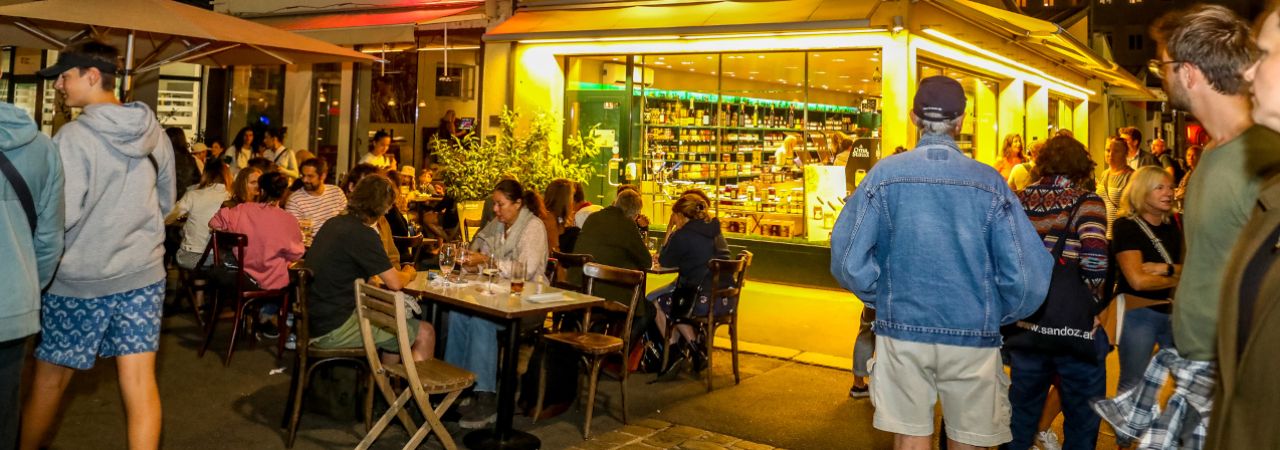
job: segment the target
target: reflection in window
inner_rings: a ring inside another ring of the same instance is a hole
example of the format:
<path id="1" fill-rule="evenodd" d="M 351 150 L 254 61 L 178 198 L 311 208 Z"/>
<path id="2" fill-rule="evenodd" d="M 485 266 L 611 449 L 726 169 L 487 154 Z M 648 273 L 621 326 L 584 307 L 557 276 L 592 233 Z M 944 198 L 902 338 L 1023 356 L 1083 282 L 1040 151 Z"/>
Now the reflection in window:
<path id="1" fill-rule="evenodd" d="M 243 126 L 258 128 L 283 125 L 283 96 L 284 74 L 283 66 L 265 66 L 263 67 L 235 67 L 232 74 L 231 93 L 232 104 L 228 129 L 222 136 L 233 136 Z"/>
<path id="2" fill-rule="evenodd" d="M 386 59 L 384 63 L 376 64 L 373 69 L 372 88 L 371 123 L 396 123 L 401 124 L 414 123 L 417 95 L 418 51 L 399 51 L 379 54 Z"/>

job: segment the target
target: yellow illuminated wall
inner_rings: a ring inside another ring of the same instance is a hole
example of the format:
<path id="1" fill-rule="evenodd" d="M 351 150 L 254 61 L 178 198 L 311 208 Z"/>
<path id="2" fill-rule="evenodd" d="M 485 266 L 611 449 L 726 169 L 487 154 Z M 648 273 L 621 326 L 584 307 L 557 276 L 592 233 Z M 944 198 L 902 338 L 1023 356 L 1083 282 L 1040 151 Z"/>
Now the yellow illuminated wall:
<path id="1" fill-rule="evenodd" d="M 1015 79 L 1003 84 L 998 96 L 999 106 L 999 133 L 1002 147 L 1004 136 L 1012 134 L 1026 137 L 1024 116 L 1025 106 L 1025 82 L 1020 79 Z"/>
<path id="2" fill-rule="evenodd" d="M 1026 129 L 1025 142 L 1029 143 L 1046 140 L 1049 128 L 1048 118 L 1049 91 L 1046 87 L 1027 85 L 1026 105 L 1025 113 Z"/>
<path id="3" fill-rule="evenodd" d="M 995 88 L 982 80 L 971 77 L 973 87 L 975 107 L 974 140 L 975 159 L 992 165 L 997 159 L 998 145 L 998 120 L 997 116 L 998 102 Z"/>
<path id="4" fill-rule="evenodd" d="M 882 157 L 890 155 L 896 147 L 901 146 L 908 148 L 914 147 L 916 131 L 911 122 L 911 97 L 915 92 L 916 69 L 914 48 L 909 45 L 907 33 L 899 33 L 896 37 L 884 43 L 882 51 L 883 58 L 882 81 L 882 137 L 881 145 Z"/>

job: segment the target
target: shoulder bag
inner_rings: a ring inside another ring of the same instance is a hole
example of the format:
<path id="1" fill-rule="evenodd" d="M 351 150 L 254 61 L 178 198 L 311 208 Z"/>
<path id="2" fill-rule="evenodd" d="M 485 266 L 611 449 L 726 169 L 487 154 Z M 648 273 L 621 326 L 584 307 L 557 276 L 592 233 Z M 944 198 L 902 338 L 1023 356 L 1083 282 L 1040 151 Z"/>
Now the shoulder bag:
<path id="1" fill-rule="evenodd" d="M 1090 288 L 1081 278 L 1079 259 L 1066 259 L 1063 254 L 1070 227 L 1083 201 L 1083 197 L 1077 200 L 1059 233 L 1057 241 L 1051 252 L 1054 262 L 1050 287 L 1044 303 L 1034 314 L 1003 329 L 1005 347 L 1009 349 L 1052 354 L 1067 354 L 1089 361 L 1096 361 L 1099 356 L 1095 341 L 1094 318 L 1103 309 L 1094 298 Z"/>
<path id="2" fill-rule="evenodd" d="M 32 193 L 24 179 L 9 159 L 0 151 L 0 170 L 13 188 L 24 210 L 32 234 L 36 234 L 37 216 Z"/>

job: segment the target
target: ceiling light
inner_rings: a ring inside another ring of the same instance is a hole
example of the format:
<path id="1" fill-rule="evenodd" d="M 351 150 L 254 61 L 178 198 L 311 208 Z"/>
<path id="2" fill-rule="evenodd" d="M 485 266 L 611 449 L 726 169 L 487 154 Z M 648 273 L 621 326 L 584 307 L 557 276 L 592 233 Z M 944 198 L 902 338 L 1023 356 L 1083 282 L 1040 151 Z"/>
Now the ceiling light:
<path id="1" fill-rule="evenodd" d="M 816 58 L 816 57 L 820 57 L 821 55 L 816 53 L 812 55 L 812 56 Z"/>
<path id="2" fill-rule="evenodd" d="M 862 82 L 867 83 L 871 81 L 870 79 L 865 79 L 865 78 L 861 80 Z"/>
<path id="3" fill-rule="evenodd" d="M 784 68 L 788 70 L 797 70 L 800 68 L 796 66 L 788 66 Z"/>
<path id="4" fill-rule="evenodd" d="M 694 63 L 691 61 L 681 61 L 681 64 L 684 65 L 690 65 Z"/>
<path id="5" fill-rule="evenodd" d="M 868 61 L 874 62 L 878 62 L 880 58 L 872 57 L 868 59 L 870 60 Z"/>
<path id="6" fill-rule="evenodd" d="M 816 71 L 815 74 L 820 75 L 824 75 L 827 73 L 824 71 Z"/>
<path id="7" fill-rule="evenodd" d="M 757 71 L 749 71 L 748 73 L 753 75 L 755 74 L 759 74 L 759 72 Z"/>
<path id="8" fill-rule="evenodd" d="M 851 77 L 848 75 L 841 75 L 837 77 L 841 79 L 848 79 Z"/>
<path id="9" fill-rule="evenodd" d="M 620 61 L 620 58 L 614 57 L 615 58 L 610 58 L 614 61 Z"/>
<path id="10" fill-rule="evenodd" d="M 708 60 L 711 60 L 715 57 L 711 56 L 706 56 L 707 61 Z"/>
<path id="11" fill-rule="evenodd" d="M 712 71 L 711 74 L 713 75 L 717 75 L 717 72 L 716 71 Z"/>
<path id="12" fill-rule="evenodd" d="M 758 59 L 764 59 L 765 57 L 765 55 L 758 55 Z"/>
<path id="13" fill-rule="evenodd" d="M 694 68 L 690 68 L 689 70 L 690 72 L 694 72 L 695 70 Z"/>
<path id="14" fill-rule="evenodd" d="M 863 90 L 858 90 L 858 94 L 863 94 L 866 92 Z"/>
<path id="15" fill-rule="evenodd" d="M 841 63 L 846 62 L 846 60 L 842 58 L 835 58 L 837 59 L 833 59 L 833 62 Z"/>
<path id="16" fill-rule="evenodd" d="M 900 32 L 904 29 L 904 21 L 903 17 L 899 15 L 900 16 L 893 16 L 893 25 L 891 29 L 892 33 L 896 34 Z"/>

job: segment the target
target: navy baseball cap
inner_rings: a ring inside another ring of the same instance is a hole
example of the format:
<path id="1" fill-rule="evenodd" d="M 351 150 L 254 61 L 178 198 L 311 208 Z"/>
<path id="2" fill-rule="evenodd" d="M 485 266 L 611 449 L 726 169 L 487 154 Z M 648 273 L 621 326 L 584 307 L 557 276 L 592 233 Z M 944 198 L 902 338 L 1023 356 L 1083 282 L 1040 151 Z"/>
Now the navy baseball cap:
<path id="1" fill-rule="evenodd" d="M 114 62 L 108 62 L 84 54 L 71 52 L 60 52 L 55 64 L 45 68 L 37 72 L 39 77 L 49 79 L 56 78 L 68 70 L 74 68 L 96 68 L 101 72 L 105 74 L 118 74 L 119 70 L 117 66 Z"/>
<path id="2" fill-rule="evenodd" d="M 964 113 L 966 105 L 966 98 L 962 86 L 954 79 L 944 76 L 932 76 L 921 81 L 914 98 L 913 111 L 917 117 L 929 120 L 950 120 L 960 116 Z"/>

